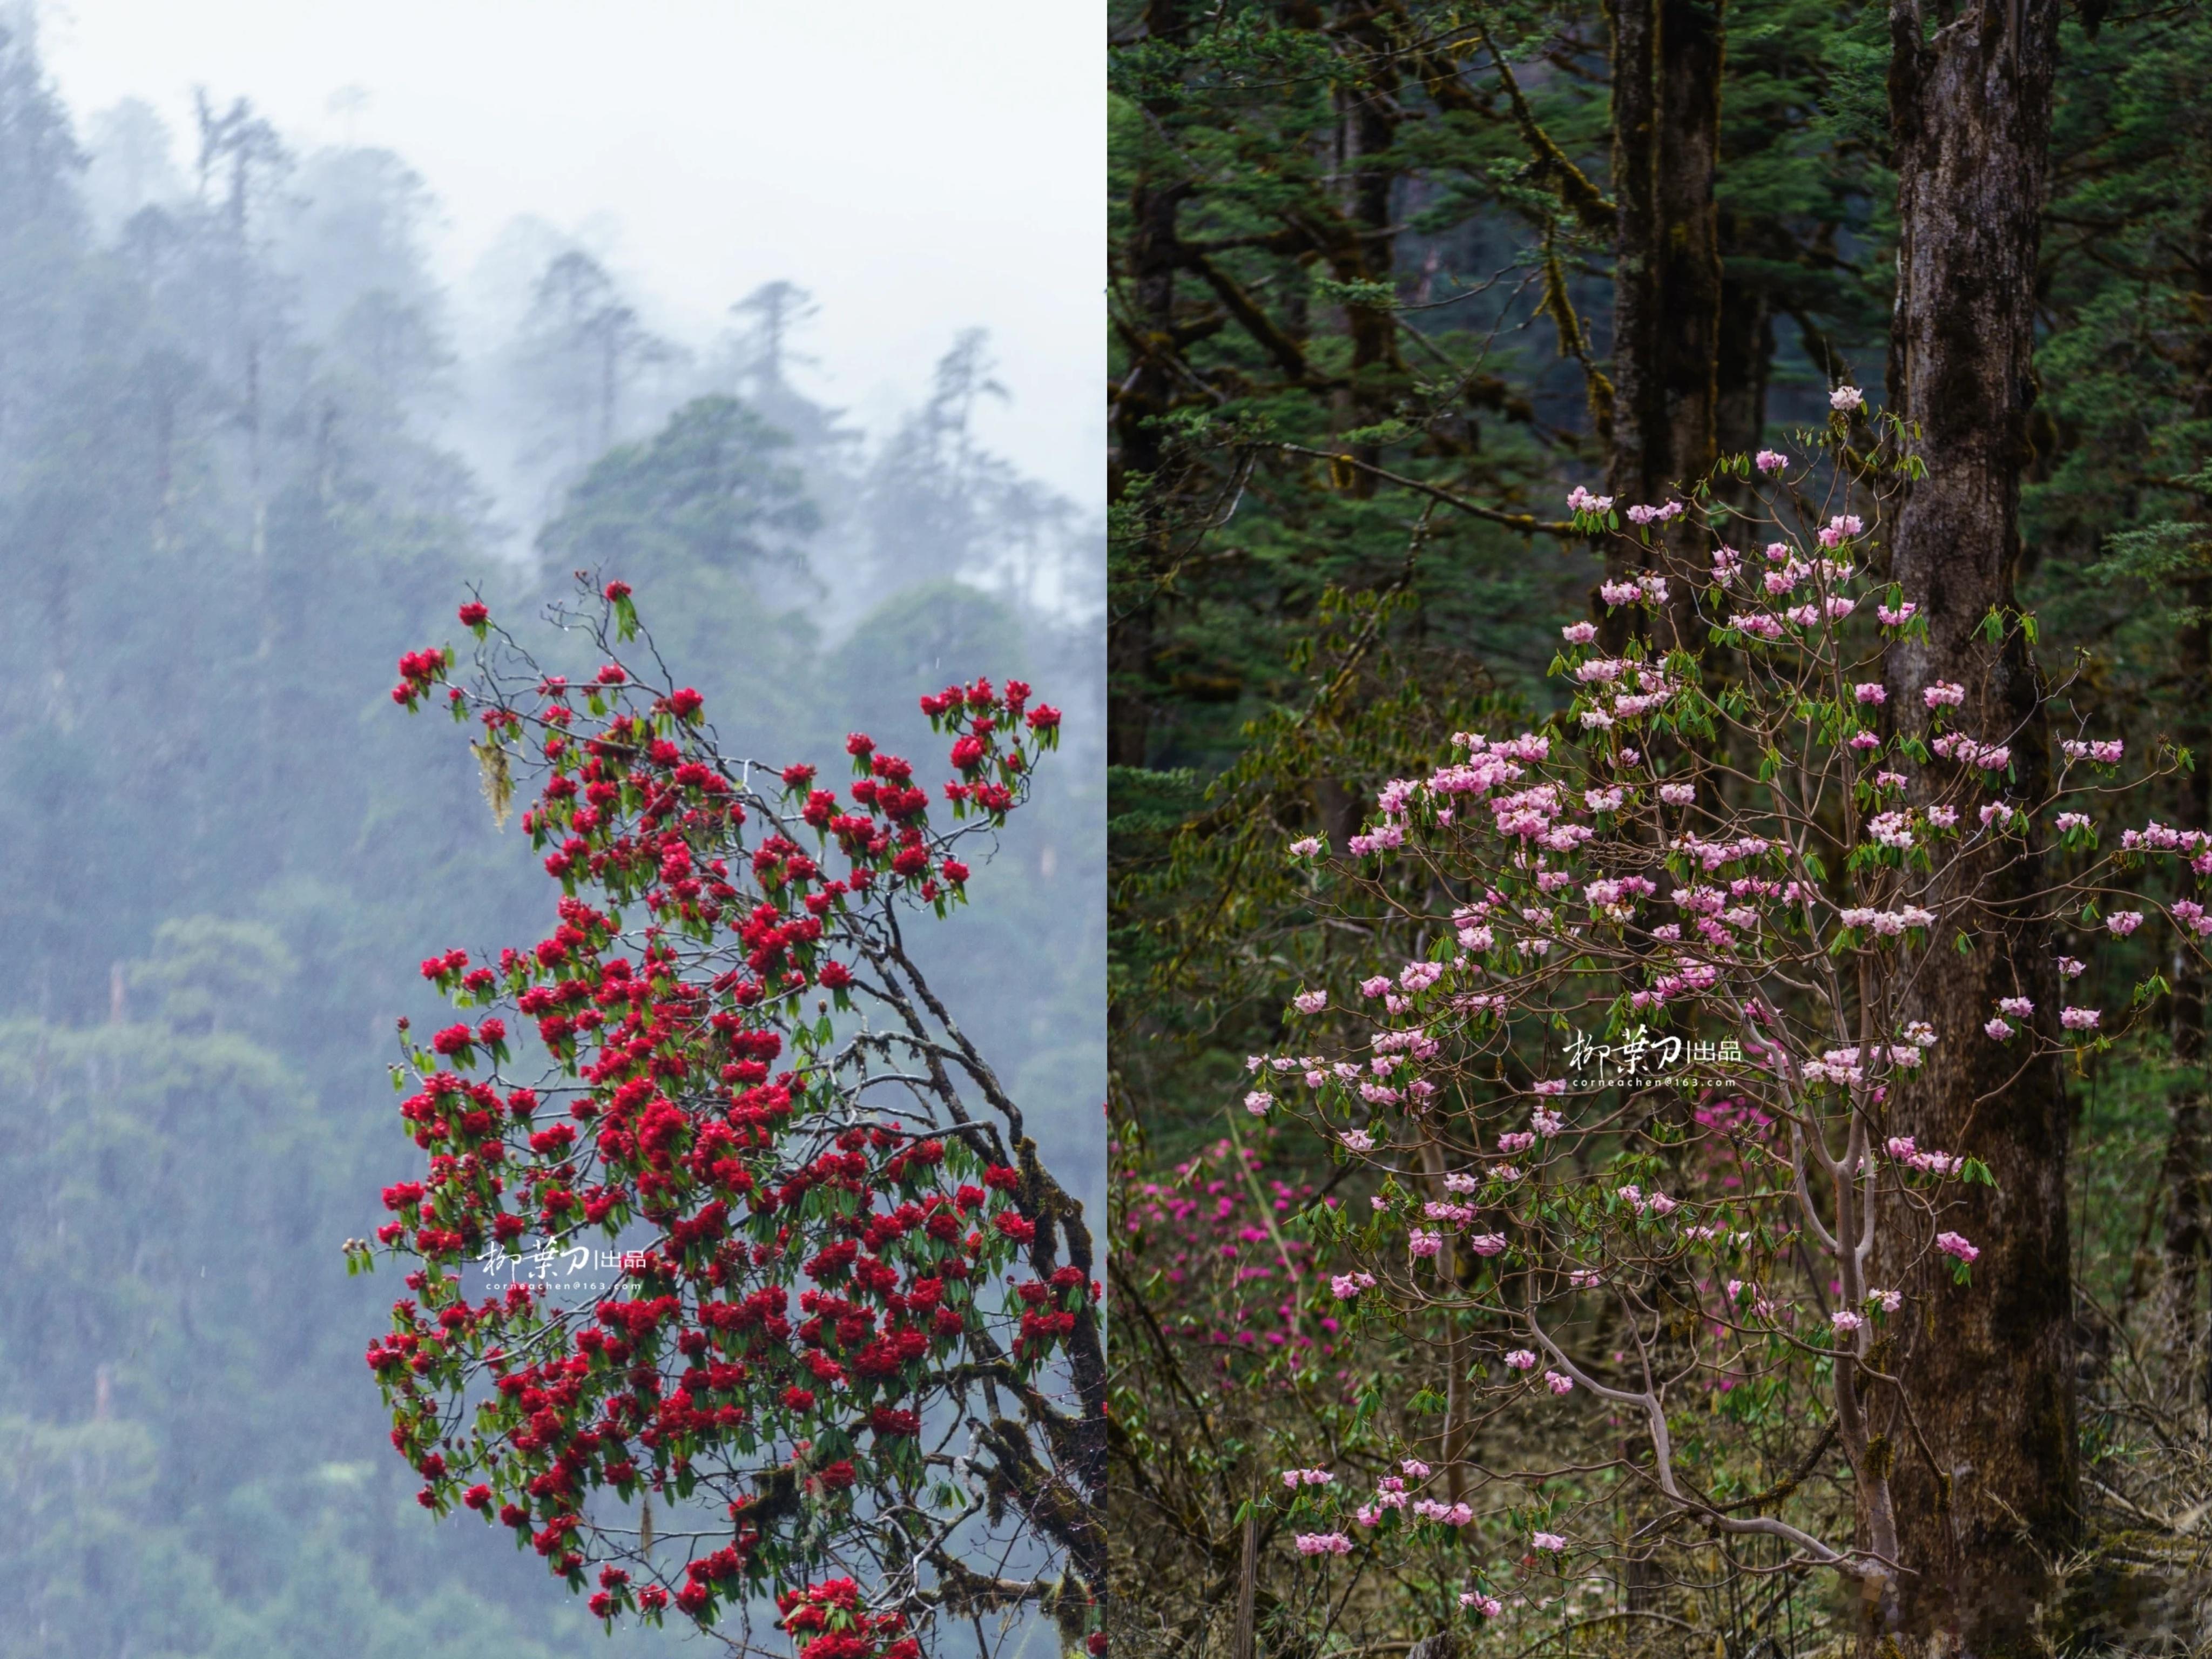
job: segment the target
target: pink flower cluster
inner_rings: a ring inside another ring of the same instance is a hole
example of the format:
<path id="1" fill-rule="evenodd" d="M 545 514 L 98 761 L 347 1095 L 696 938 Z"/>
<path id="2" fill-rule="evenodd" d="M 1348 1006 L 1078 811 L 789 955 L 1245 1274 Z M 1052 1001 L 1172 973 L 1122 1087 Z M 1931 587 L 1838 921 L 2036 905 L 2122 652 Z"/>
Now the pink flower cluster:
<path id="1" fill-rule="evenodd" d="M 1956 1175 L 1964 1168 L 1963 1155 L 1948 1154 L 1939 1151 L 1924 1151 L 1917 1148 L 1913 1136 L 1891 1137 L 1887 1143 L 1887 1150 L 1893 1159 L 1917 1171 L 1941 1176 Z"/>
<path id="2" fill-rule="evenodd" d="M 2070 739 L 2061 741 L 2061 751 L 2069 761 L 2087 758 L 2101 764 L 2116 764 L 2122 759 L 2124 750 L 2124 739 L 2081 741 Z"/>

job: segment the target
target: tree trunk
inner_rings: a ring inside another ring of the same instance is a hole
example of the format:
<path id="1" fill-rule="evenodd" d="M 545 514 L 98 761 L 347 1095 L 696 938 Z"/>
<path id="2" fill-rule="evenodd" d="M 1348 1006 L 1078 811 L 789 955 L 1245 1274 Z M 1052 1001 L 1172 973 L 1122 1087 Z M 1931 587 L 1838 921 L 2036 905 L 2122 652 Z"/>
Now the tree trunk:
<path id="1" fill-rule="evenodd" d="M 2206 1334 L 2199 1310 L 2202 1267 L 2212 1247 L 2212 1134 L 2208 1134 L 2206 988 L 2195 953 L 2185 950 L 2176 952 L 2172 984 L 2172 1045 L 2178 1073 L 2170 1095 L 2171 1130 L 2159 1184 L 2170 1194 L 2163 1232 L 2160 1292 L 2170 1329 L 2184 1344 L 2201 1345 Z M 2212 823 L 2212 764 L 2204 758 L 2212 744 L 2212 624 L 2205 614 L 2212 601 L 2212 582 L 2196 580 L 2185 589 L 2192 618 L 2179 632 L 2177 739 L 2201 758 L 2180 780 L 2185 795 L 2183 822 L 2193 827 Z M 2205 1401 L 2212 1406 L 2212 1370 L 2201 1381 Z"/>
<path id="2" fill-rule="evenodd" d="M 1613 362 L 1615 398 L 1607 488 L 1620 507 L 1661 503 L 1706 472 L 1717 457 L 1717 380 L 1722 278 L 1713 182 L 1717 168 L 1723 46 L 1722 0 L 1608 0 L 1613 40 L 1612 132 L 1617 219 Z M 1689 557 L 1694 533 L 1685 518 L 1665 528 L 1678 557 Z M 1609 574 L 1623 574 L 1627 554 L 1608 551 Z"/>
<path id="3" fill-rule="evenodd" d="M 1714 192 L 1724 55 L 1722 0 L 1607 0 L 1612 31 L 1612 142 L 1616 218 L 1613 358 L 1613 402 L 1607 487 L 1620 510 L 1683 495 L 1717 459 L 1723 273 Z M 1701 562 L 1695 545 L 1701 536 L 1686 516 L 1656 528 L 1641 556 L 1615 538 L 1606 542 L 1607 574 L 1614 579 L 1658 567 L 1662 546 L 1673 563 Z M 1656 1611 L 1664 1580 L 1649 1549 L 1638 1549 L 1623 1565 L 1626 1603 L 1632 1611 Z M 1678 582 L 1662 621 L 1651 624 L 1657 648 L 1697 643 L 1691 592 Z M 1617 652 L 1636 624 L 1632 611 L 1601 611 L 1607 648 Z M 1629 1532 L 1637 1534 L 1655 1513 L 1648 1493 L 1633 1486 L 1625 1501 Z"/>
<path id="4" fill-rule="evenodd" d="M 1108 736 L 1109 764 L 1144 767 L 1149 746 L 1150 704 L 1144 690 L 1151 665 L 1157 599 L 1151 589 L 1167 557 L 1168 480 L 1158 477 L 1165 456 L 1157 422 L 1175 405 L 1171 367 L 1179 243 L 1176 219 L 1190 191 L 1188 182 L 1140 181 L 1133 193 L 1127 277 L 1133 307 L 1128 343 L 1135 362 L 1111 403 L 1114 443 L 1109 467 L 1109 501 L 1122 501 L 1133 479 L 1149 480 L 1154 492 L 1140 510 L 1144 523 L 1140 540 L 1127 553 L 1127 580 L 1112 608 L 1109 633 Z"/>
<path id="5" fill-rule="evenodd" d="M 2069 1122 L 2060 1066 L 2038 1062 L 2014 1079 L 2017 1052 L 1980 1039 L 1999 996 L 2033 997 L 2037 1030 L 2054 1036 L 2059 991 L 2049 934 L 2019 918 L 2040 879 L 2039 860 L 1989 860 L 1957 878 L 1990 908 L 1971 953 L 1937 940 L 1919 1012 L 1942 1035 L 1923 1075 L 1899 1093 L 1893 1127 L 1929 1146 L 1979 1157 L 1997 1184 L 1964 1188 L 1967 1206 L 1953 1225 L 1981 1248 L 1969 1286 L 1923 1264 L 1900 1367 L 1909 1419 L 1887 1401 L 1899 1451 L 1894 1484 L 1904 1573 L 1885 1623 L 1923 1651 L 1993 1656 L 2028 1651 L 2034 1607 L 2048 1588 L 2040 1560 L 2073 1539 L 2078 1512 L 2066 1166 Z M 1899 284 L 1890 346 L 1889 390 L 1893 410 L 1917 426 L 1926 475 L 1907 492 L 1889 529 L 1892 574 L 1928 619 L 1929 640 L 1891 653 L 1890 700 L 1901 726 L 1923 718 L 1923 689 L 1937 678 L 1966 684 L 1965 728 L 2012 744 L 2018 775 L 2014 798 L 2036 799 L 2051 775 L 2036 666 L 2018 629 L 1994 646 L 1978 632 L 1990 608 L 2011 605 L 2019 555 L 2018 495 L 2031 399 L 2033 302 L 2059 0 L 1987 0 L 1928 35 L 1915 0 L 1893 0 L 1890 93 L 1899 185 Z"/>

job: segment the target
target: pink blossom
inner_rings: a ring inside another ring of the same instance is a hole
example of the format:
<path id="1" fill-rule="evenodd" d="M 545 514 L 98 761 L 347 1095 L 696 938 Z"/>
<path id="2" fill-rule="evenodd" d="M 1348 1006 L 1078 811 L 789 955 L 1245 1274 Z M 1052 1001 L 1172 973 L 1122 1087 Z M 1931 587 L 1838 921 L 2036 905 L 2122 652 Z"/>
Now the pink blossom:
<path id="1" fill-rule="evenodd" d="M 1860 704 L 1878 705 L 1887 702 L 1887 686 L 1881 682 L 1856 683 L 1854 687 L 1854 696 Z"/>
<path id="2" fill-rule="evenodd" d="M 1565 1127 L 1563 1115 L 1538 1108 L 1532 1114 L 1531 1121 L 1533 1130 L 1536 1134 L 1547 1137 L 1558 1135 Z"/>
<path id="3" fill-rule="evenodd" d="M 1324 990 L 1302 992 L 1293 998 L 1293 1005 L 1300 1013 L 1310 1015 L 1320 1012 L 1328 1004 L 1328 993 Z"/>
<path id="4" fill-rule="evenodd" d="M 1493 1256 L 1503 1252 L 1509 1243 L 1504 1236 L 1494 1234 L 1475 1234 L 1468 1237 L 1466 1242 L 1469 1249 L 1478 1256 Z"/>
<path id="5" fill-rule="evenodd" d="M 1533 1534 L 1531 1541 L 1534 1548 L 1548 1553 L 1563 1553 L 1567 1547 L 1566 1540 L 1560 1535 L 1543 1531 L 1538 1531 Z"/>
<path id="6" fill-rule="evenodd" d="M 1829 399 L 1832 409 L 1837 412 L 1846 413 L 1860 409 L 1864 404 L 1863 393 L 1857 388 L 1848 385 L 1836 386 L 1832 392 Z"/>
<path id="7" fill-rule="evenodd" d="M 1255 1091 L 1247 1094 L 1243 1100 L 1244 1108 L 1248 1113 L 1256 1116 L 1265 1115 L 1273 1103 L 1273 1097 L 1266 1091 Z"/>
<path id="8" fill-rule="evenodd" d="M 2001 1018 L 1992 1018 L 1984 1027 L 1986 1035 L 1994 1041 L 2002 1042 L 2008 1040 L 2014 1033 L 2014 1028 Z"/>
<path id="9" fill-rule="evenodd" d="M 1906 601 L 1895 609 L 1884 605 L 1877 605 L 1877 617 L 1883 626 L 1894 629 L 1904 627 L 1917 613 L 1918 608 L 1916 603 Z"/>
<path id="10" fill-rule="evenodd" d="M 1863 1316 L 1852 1310 L 1838 1309 L 1831 1314 L 1832 1327 L 1838 1334 L 1847 1334 L 1860 1330 L 1865 1323 Z"/>
<path id="11" fill-rule="evenodd" d="M 1420 1259 L 1434 1258 L 1439 1254 L 1443 1241 L 1442 1233 L 1418 1229 L 1409 1231 L 1408 1246 L 1411 1255 Z"/>
<path id="12" fill-rule="evenodd" d="M 1359 989 L 1363 996 L 1370 999 L 1384 995 L 1391 988 L 1391 982 L 1388 976 L 1378 975 L 1361 982 Z"/>
<path id="13" fill-rule="evenodd" d="M 2119 739 L 2085 741 L 2069 739 L 2062 741 L 2060 747 L 2064 757 L 2070 761 L 2088 758 L 2101 764 L 2115 764 L 2124 757 L 2125 741 Z"/>
<path id="14" fill-rule="evenodd" d="M 2144 917 L 2141 912 L 2130 910 L 2116 912 L 2106 918 L 2106 927 L 2116 936 L 2125 937 L 2130 934 L 2141 926 Z"/>
<path id="15" fill-rule="evenodd" d="M 1965 687 L 1955 684 L 1939 681 L 1923 689 L 1923 702 L 1930 710 L 1945 706 L 1962 706 L 1965 696 Z"/>
<path id="16" fill-rule="evenodd" d="M 2063 956 L 2057 960 L 2057 969 L 2062 979 L 2070 979 L 2078 977 L 2086 971 L 2086 963 L 2080 960 Z"/>
<path id="17" fill-rule="evenodd" d="M 1514 1370 L 1524 1372 L 1534 1369 L 1538 1362 L 1537 1357 L 1533 1352 L 1524 1349 L 1518 1349 L 1508 1352 L 1504 1357 L 1504 1364 Z"/>
<path id="18" fill-rule="evenodd" d="M 1613 501 L 1613 497 L 1595 495 L 1585 488 L 1578 486 L 1569 493 L 1566 501 L 1571 511 L 1580 513 L 1602 513 L 1610 509 Z"/>
<path id="19" fill-rule="evenodd" d="M 1869 1291 L 1869 1300 L 1886 1313 L 1895 1313 L 1900 1309 L 1903 1298 L 1901 1292 L 1892 1290 L 1875 1290 Z"/>
<path id="20" fill-rule="evenodd" d="M 1333 1294 L 1341 1300 L 1352 1300 L 1364 1290 L 1374 1287 L 1376 1281 L 1372 1275 L 1364 1273 L 1332 1276 L 1330 1282 Z"/>
<path id="21" fill-rule="evenodd" d="M 1547 1385 L 1555 1396 L 1564 1396 L 1571 1392 L 1575 1385 L 1572 1378 L 1559 1371 L 1547 1370 L 1544 1379 Z"/>
<path id="22" fill-rule="evenodd" d="M 1509 1156 L 1516 1155 L 1527 1152 L 1534 1146 L 1536 1138 L 1534 1133 L 1527 1132 L 1506 1132 L 1498 1136 L 1498 1148 L 1501 1152 Z"/>
<path id="23" fill-rule="evenodd" d="M 2013 1017 L 2024 1018 L 2032 1016 L 2034 1011 L 2034 1005 L 2031 1000 L 2024 997 L 2011 997 L 1999 1000 L 1998 1006 L 2000 1012 Z"/>
<path id="24" fill-rule="evenodd" d="M 2061 1023 L 2065 1029 L 2075 1030 L 2087 1030 L 2098 1029 L 2100 1019 L 2101 1010 L 2068 1006 L 2062 1008 Z"/>
<path id="25" fill-rule="evenodd" d="M 1318 837 L 1309 836 L 1290 842 L 1288 850 L 1293 856 L 1304 857 L 1318 854 L 1322 849 L 1322 842 Z"/>
<path id="26" fill-rule="evenodd" d="M 1459 1603 L 1462 1607 L 1480 1613 L 1487 1618 L 1496 1619 L 1503 1614 L 1504 1604 L 1497 1598 L 1470 1590 L 1460 1593 Z"/>
<path id="27" fill-rule="evenodd" d="M 1417 1518 L 1448 1526 L 1462 1527 L 1470 1524 L 1474 1517 L 1470 1505 L 1463 1502 L 1449 1504 L 1425 1499 L 1416 1501 L 1412 1507 Z"/>
<path id="28" fill-rule="evenodd" d="M 1407 963 L 1401 972 L 1399 981 L 1401 988 L 1409 994 L 1415 994 L 1430 988 L 1443 975 L 1443 964 L 1425 961 L 1413 961 Z"/>
<path id="29" fill-rule="evenodd" d="M 1297 1534 L 1295 1543 L 1297 1553 L 1305 1557 L 1326 1554 L 1344 1555 L 1350 1553 L 1352 1548 L 1352 1540 L 1345 1534 L 1332 1532 L 1325 1534 Z"/>
<path id="30" fill-rule="evenodd" d="M 1323 1486 L 1333 1484 L 1334 1475 L 1328 1471 L 1317 1468 L 1301 1468 L 1284 1471 L 1281 1476 L 1281 1481 L 1285 1489 L 1295 1491 L 1302 1486 Z"/>
<path id="31" fill-rule="evenodd" d="M 1936 1248 L 1942 1253 L 1953 1256 L 1962 1262 L 1970 1264 L 1978 1257 L 1979 1249 L 1957 1232 L 1946 1231 L 1938 1234 L 1935 1240 Z"/>
<path id="32" fill-rule="evenodd" d="M 1594 624 L 1587 621 L 1583 621 L 1564 626 L 1561 630 L 1564 638 L 1571 644 L 1588 644 L 1596 637 L 1596 629 Z"/>
<path id="33" fill-rule="evenodd" d="M 1787 455 L 1770 450 L 1760 450 L 1755 457 L 1754 464 L 1758 471 L 1767 473 L 1778 473 L 1788 465 Z"/>
<path id="34" fill-rule="evenodd" d="M 1684 806 L 1692 804 L 1696 795 L 1695 785 L 1686 783 L 1665 783 L 1659 786 L 1658 793 L 1662 800 L 1669 805 Z"/>

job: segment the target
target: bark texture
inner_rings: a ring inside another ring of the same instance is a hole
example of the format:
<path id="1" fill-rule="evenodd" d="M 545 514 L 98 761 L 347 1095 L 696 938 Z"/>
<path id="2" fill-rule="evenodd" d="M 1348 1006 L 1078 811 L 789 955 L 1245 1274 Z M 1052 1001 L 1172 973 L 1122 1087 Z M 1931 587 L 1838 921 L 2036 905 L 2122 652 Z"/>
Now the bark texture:
<path id="1" fill-rule="evenodd" d="M 1612 112 L 1616 228 L 1613 427 L 1607 488 L 1620 507 L 1660 503 L 1700 477 L 1716 460 L 1723 275 L 1713 184 L 1717 165 L 1724 41 L 1722 0 L 1608 0 L 1613 46 Z M 1677 520 L 1668 533 L 1689 538 L 1687 520 Z M 1608 551 L 1619 575 L 1626 555 Z"/>
<path id="2" fill-rule="evenodd" d="M 1122 329 L 1134 367 L 1110 399 L 1113 442 L 1109 465 L 1109 501 L 1119 504 L 1135 478 L 1146 479 L 1162 499 L 1173 495 L 1172 481 L 1160 476 L 1165 456 L 1158 423 L 1175 404 L 1173 361 L 1176 346 L 1176 273 L 1182 258 L 1176 219 L 1190 192 L 1188 182 L 1145 179 L 1133 191 L 1127 277 L 1133 313 Z M 1144 514 L 1143 544 L 1130 555 L 1134 575 L 1113 616 L 1109 635 L 1109 763 L 1142 768 L 1148 752 L 1151 710 L 1141 689 L 1151 661 L 1157 598 L 1149 591 L 1151 573 L 1164 568 L 1167 558 L 1165 506 L 1152 506 Z"/>
<path id="3" fill-rule="evenodd" d="M 1987 1163 L 1996 1188 L 1975 1187 L 1954 1226 L 1981 1247 L 1968 1287 L 1930 1263 L 1917 1269 L 1923 1311 L 1895 1358 L 1905 1388 L 1879 1402 L 1892 1425 L 1902 1577 L 1881 1621 L 1908 1651 L 1990 1656 L 2031 1652 L 2035 1608 L 2047 1589 L 2041 1560 L 2074 1537 L 2078 1511 L 2066 1168 L 2069 1124 L 2063 1076 L 2056 1062 L 2019 1068 L 2017 1051 L 1979 1039 L 1999 996 L 2032 996 L 2039 1029 L 2054 1036 L 2059 994 L 2051 939 L 2021 914 L 2042 873 L 2036 860 L 1986 859 L 1960 878 L 1987 906 L 1982 937 L 1966 955 L 1939 940 L 1923 980 L 1923 1012 L 1943 1036 L 1922 1078 L 1899 1096 L 1895 1131 Z M 1919 429 L 1915 445 L 1926 466 L 1888 526 L 1892 573 L 1928 617 L 1928 642 L 1891 653 L 1891 704 L 1902 725 L 1924 720 L 1923 688 L 1941 678 L 1968 688 L 1961 725 L 2014 748 L 2020 797 L 2036 797 L 2050 773 L 2037 666 L 2017 630 L 1992 645 L 1979 632 L 1990 609 L 2011 605 L 2020 554 L 2019 491 L 2031 402 L 2033 307 L 2059 0 L 1990 0 L 1933 24 L 1911 0 L 1893 0 L 1890 93 L 1899 182 L 1899 283 L 1888 368 L 1891 408 Z"/>

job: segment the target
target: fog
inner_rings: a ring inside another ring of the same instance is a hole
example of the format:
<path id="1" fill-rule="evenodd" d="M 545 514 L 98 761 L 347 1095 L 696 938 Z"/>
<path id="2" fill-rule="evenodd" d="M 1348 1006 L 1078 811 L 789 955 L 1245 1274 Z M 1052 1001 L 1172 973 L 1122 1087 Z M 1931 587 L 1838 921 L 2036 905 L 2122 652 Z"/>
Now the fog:
<path id="1" fill-rule="evenodd" d="M 421 231 L 428 264 L 466 328 L 499 326 L 500 250 L 523 234 L 571 238 L 611 266 L 655 331 L 697 345 L 724 327 L 730 302 L 772 280 L 805 286 L 822 306 L 825 329 L 802 386 L 878 429 L 911 404 L 957 329 L 988 325 L 1011 401 L 981 413 L 982 441 L 1088 510 L 1103 501 L 1095 306 L 1104 223 L 1085 183 L 1103 177 L 1104 108 L 1089 8 L 987 0 L 945 12 L 872 0 L 820 7 L 689 0 L 617 8 L 592 0 L 401 0 L 379 7 L 243 0 L 77 0 L 42 7 L 43 52 L 60 93 L 81 118 L 137 99 L 166 124 L 188 169 L 196 88 L 221 102 L 245 94 L 303 155 L 330 144 L 391 149 L 429 185 L 436 208 Z"/>
<path id="2" fill-rule="evenodd" d="M 15 1594 L 0 1656 L 566 1655 L 672 1650 L 677 1636 L 602 1630 L 534 1557 L 471 1516 L 425 1515 L 361 1357 L 398 1286 L 347 1277 L 338 1248 L 380 1220 L 379 1187 L 417 1170 L 386 1080 L 395 1017 L 438 1017 L 416 963 L 446 948 L 526 945 L 546 930 L 551 896 L 526 840 L 487 811 L 464 732 L 394 710 L 387 693 L 399 653 L 456 637 L 455 605 L 477 589 L 520 635 L 579 568 L 628 580 L 665 658 L 743 753 L 841 772 L 850 728 L 935 766 L 942 751 L 915 702 L 955 678 L 1024 676 L 1066 711 L 1064 743 L 955 913 L 923 945 L 939 989 L 1025 1104 L 1048 1162 L 1095 1210 L 1103 1185 L 1103 540 L 1093 324 L 1101 118 L 1081 9 L 986 4 L 961 12 L 738 6 L 82 4 L 0 9 L 0 550 L 9 590 L 0 703 L 0 1554 Z"/>

